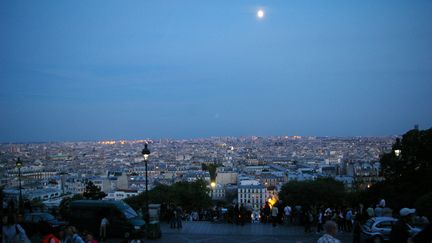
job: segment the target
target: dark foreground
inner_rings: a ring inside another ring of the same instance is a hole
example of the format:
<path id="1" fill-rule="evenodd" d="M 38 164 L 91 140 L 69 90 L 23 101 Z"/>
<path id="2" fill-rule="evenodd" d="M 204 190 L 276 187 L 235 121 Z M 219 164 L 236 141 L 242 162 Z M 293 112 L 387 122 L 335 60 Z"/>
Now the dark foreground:
<path id="1" fill-rule="evenodd" d="M 225 243 L 236 242 L 289 242 L 309 243 L 316 242 L 323 233 L 319 234 L 314 232 L 310 233 L 304 233 L 303 227 L 295 226 L 278 225 L 277 227 L 272 227 L 271 224 L 249 224 L 242 226 L 237 225 L 212 223 L 204 221 L 199 222 L 183 222 L 183 228 L 179 230 L 177 229 L 171 229 L 168 224 L 164 223 L 161 224 L 162 238 L 155 240 L 146 240 L 146 242 L 177 242 L 181 243 L 202 242 L 207 242 L 214 243 L 221 242 Z M 352 242 L 352 234 L 340 232 L 336 237 L 343 242 Z M 108 241 L 111 242 L 121 242 L 121 238 Z"/>

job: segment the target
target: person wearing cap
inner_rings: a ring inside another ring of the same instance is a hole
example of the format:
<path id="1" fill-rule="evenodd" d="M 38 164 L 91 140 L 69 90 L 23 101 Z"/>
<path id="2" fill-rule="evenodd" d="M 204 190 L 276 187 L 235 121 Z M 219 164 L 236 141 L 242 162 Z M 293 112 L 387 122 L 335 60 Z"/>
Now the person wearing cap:
<path id="1" fill-rule="evenodd" d="M 399 213 L 400 213 L 400 218 L 393 226 L 390 235 L 390 241 L 396 243 L 402 243 L 412 242 L 409 231 L 409 226 L 407 225 L 411 220 L 416 210 L 414 209 L 406 208 L 402 208 Z"/>

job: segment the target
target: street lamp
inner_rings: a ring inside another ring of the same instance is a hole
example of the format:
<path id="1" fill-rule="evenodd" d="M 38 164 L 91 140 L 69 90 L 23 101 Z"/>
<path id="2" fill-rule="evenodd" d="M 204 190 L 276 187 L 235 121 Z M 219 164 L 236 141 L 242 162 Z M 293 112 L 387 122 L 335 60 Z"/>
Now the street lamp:
<path id="1" fill-rule="evenodd" d="M 394 153 L 397 158 L 400 159 L 401 153 L 402 152 L 401 147 L 402 147 L 401 144 L 400 138 L 398 138 L 397 137 L 396 142 L 393 148 L 394 148 Z"/>
<path id="2" fill-rule="evenodd" d="M 21 171 L 22 163 L 19 157 L 16 162 L 16 168 L 18 168 L 18 172 L 19 186 L 19 212 L 22 213 L 23 211 L 23 202 L 22 193 L 21 176 Z"/>
<path id="3" fill-rule="evenodd" d="M 214 182 L 213 180 L 210 184 L 212 189 L 211 190 L 211 198 L 213 201 L 213 193 L 215 192 L 213 192 L 216 186 L 215 180 Z"/>
<path id="4" fill-rule="evenodd" d="M 395 151 L 394 149 L 394 152 L 397 158 L 399 158 L 401 154 L 401 150 L 400 149 L 396 149 Z"/>
<path id="5" fill-rule="evenodd" d="M 148 145 L 149 144 L 145 143 L 145 146 L 143 150 L 142 149 L 142 154 L 144 158 L 145 166 L 145 180 L 146 184 L 145 188 L 146 196 L 145 195 L 146 201 L 145 220 L 147 225 L 149 222 L 149 211 L 148 192 L 148 159 L 150 154 L 150 150 L 148 149 Z"/>

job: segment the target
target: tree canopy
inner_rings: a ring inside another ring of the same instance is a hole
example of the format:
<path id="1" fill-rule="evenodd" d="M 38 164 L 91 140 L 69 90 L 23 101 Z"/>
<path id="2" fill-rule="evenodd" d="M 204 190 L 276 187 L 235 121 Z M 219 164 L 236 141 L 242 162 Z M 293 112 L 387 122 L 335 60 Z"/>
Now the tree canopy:
<path id="1" fill-rule="evenodd" d="M 424 130 L 413 129 L 404 134 L 401 139 L 397 139 L 392 148 L 392 151 L 383 155 L 380 160 L 383 174 L 385 181 L 372 186 L 368 192 L 368 197 L 375 200 L 381 198 L 385 198 L 390 205 L 396 209 L 404 207 L 410 207 L 419 206 L 423 202 L 425 198 L 429 198 L 432 191 L 432 128 Z M 400 151 L 399 156 L 395 153 L 396 149 Z"/>
<path id="2" fill-rule="evenodd" d="M 345 195 L 345 188 L 343 183 L 337 181 L 332 178 L 320 178 L 313 181 L 293 181 L 289 182 L 282 186 L 281 192 L 279 193 L 279 197 L 285 204 L 294 205 L 341 205 L 344 199 Z"/>
<path id="3" fill-rule="evenodd" d="M 174 204 L 182 207 L 183 209 L 188 210 L 206 208 L 212 205 L 211 200 L 209 196 L 209 190 L 207 187 L 207 183 L 203 180 L 198 180 L 194 182 L 178 182 L 170 186 L 164 185 L 158 185 L 149 191 L 149 202 L 163 204 L 161 203 L 170 204 Z M 125 202 L 132 206 L 134 209 L 142 208 L 145 203 L 145 191 L 136 196 L 125 199 Z"/>
<path id="4" fill-rule="evenodd" d="M 383 175 L 387 181 L 409 181 L 422 180 L 422 178 L 414 178 L 419 175 L 431 175 L 432 169 L 432 128 L 427 130 L 422 130 L 414 129 L 404 134 L 401 140 L 398 138 L 392 148 L 392 151 L 383 155 L 381 159 L 381 163 Z M 396 149 L 401 151 L 399 156 L 395 154 Z"/>
<path id="5" fill-rule="evenodd" d="M 87 199 L 98 200 L 102 199 L 103 198 L 108 195 L 106 193 L 101 191 L 102 190 L 91 181 L 89 181 L 86 183 L 86 187 L 83 194 L 83 197 Z"/>
<path id="6" fill-rule="evenodd" d="M 208 164 L 208 165 L 203 163 L 202 166 L 202 170 L 205 170 L 209 171 L 211 181 L 215 181 L 216 180 L 217 172 L 217 167 L 219 167 L 219 165 L 217 164 Z"/>

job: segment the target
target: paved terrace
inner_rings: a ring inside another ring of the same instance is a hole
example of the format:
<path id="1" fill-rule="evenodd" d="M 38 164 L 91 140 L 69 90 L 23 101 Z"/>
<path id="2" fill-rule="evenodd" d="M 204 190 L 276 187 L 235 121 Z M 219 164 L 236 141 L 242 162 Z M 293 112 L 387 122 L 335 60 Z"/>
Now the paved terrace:
<path id="1" fill-rule="evenodd" d="M 273 228 L 271 224 L 245 224 L 244 226 L 222 223 L 212 223 L 204 221 L 198 222 L 183 222 L 183 227 L 181 230 L 171 229 L 167 223 L 161 223 L 162 238 L 155 240 L 148 240 L 145 242 L 171 242 L 186 243 L 205 242 L 214 243 L 221 242 L 225 243 L 238 242 L 261 242 L 265 243 L 274 242 L 296 242 L 309 243 L 316 242 L 321 235 L 314 232 L 310 233 L 304 233 L 304 227 L 294 226 L 279 225 Z M 352 233 L 338 233 L 337 238 L 345 242 L 352 242 Z M 316 228 L 312 228 L 313 232 Z"/>

